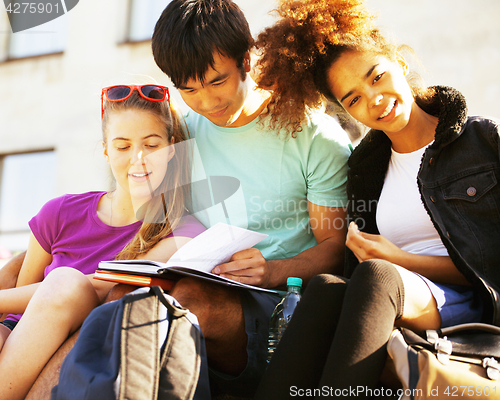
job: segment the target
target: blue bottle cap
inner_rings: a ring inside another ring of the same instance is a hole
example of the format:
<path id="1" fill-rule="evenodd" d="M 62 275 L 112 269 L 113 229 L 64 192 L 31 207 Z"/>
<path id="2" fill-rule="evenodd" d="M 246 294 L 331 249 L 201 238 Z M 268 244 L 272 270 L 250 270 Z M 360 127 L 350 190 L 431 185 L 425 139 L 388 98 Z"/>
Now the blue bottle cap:
<path id="1" fill-rule="evenodd" d="M 301 278 L 293 277 L 288 277 L 287 280 L 287 286 L 293 286 L 302 287 L 302 280 Z"/>

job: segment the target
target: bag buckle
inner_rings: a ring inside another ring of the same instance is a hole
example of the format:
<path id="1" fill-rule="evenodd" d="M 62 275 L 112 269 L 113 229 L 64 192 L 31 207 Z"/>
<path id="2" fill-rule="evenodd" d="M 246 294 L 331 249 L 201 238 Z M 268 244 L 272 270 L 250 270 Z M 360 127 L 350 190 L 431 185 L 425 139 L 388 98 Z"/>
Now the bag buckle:
<path id="1" fill-rule="evenodd" d="M 434 330 L 425 331 L 427 338 L 428 342 L 434 345 L 434 349 L 436 352 L 436 357 L 441 364 L 446 365 L 449 363 L 450 356 L 452 353 L 452 342 L 447 339 L 447 335 L 442 338 L 439 336 L 438 332 Z"/>
<path id="2" fill-rule="evenodd" d="M 496 359 L 488 357 L 489 358 L 484 358 L 482 361 L 483 368 L 487 369 L 486 370 L 486 373 L 489 379 L 497 381 L 500 377 L 500 365 Z"/>
<path id="3" fill-rule="evenodd" d="M 450 356 L 452 353 L 452 342 L 448 340 L 446 336 L 442 338 L 438 338 L 434 344 L 434 347 L 436 351 L 436 356 L 439 362 L 444 365 L 447 365 L 449 361 Z"/>

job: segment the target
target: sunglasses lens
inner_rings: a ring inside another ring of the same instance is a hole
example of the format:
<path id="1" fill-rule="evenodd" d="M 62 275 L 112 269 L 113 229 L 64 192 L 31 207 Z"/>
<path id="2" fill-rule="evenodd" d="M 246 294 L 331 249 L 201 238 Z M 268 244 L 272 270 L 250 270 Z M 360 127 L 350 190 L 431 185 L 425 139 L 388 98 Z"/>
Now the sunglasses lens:
<path id="1" fill-rule="evenodd" d="M 154 99 L 163 100 L 166 96 L 166 92 L 164 88 L 163 88 L 157 86 L 151 85 L 149 86 L 145 86 L 141 87 L 141 91 L 144 96 L 150 99 Z"/>
<path id="2" fill-rule="evenodd" d="M 132 89 L 126 86 L 117 86 L 111 88 L 107 90 L 106 95 L 108 99 L 112 101 L 115 100 L 120 100 L 125 98 L 130 94 L 131 90 Z"/>

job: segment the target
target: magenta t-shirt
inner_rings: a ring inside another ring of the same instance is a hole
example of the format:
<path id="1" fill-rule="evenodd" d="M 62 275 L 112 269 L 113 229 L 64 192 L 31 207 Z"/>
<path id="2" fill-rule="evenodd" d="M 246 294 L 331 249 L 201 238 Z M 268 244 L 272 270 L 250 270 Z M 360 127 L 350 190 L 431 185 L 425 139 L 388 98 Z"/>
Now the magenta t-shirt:
<path id="1" fill-rule="evenodd" d="M 97 205 L 100 199 L 106 192 L 99 191 L 80 194 L 68 194 L 51 200 L 44 205 L 36 216 L 29 221 L 29 225 L 33 234 L 43 249 L 52 256 L 52 263 L 45 268 L 44 277 L 54 269 L 63 266 L 75 268 L 85 274 L 91 274 L 95 272 L 100 261 L 113 260 L 116 256 L 132 239 L 140 228 L 143 222 L 139 221 L 127 226 L 117 227 L 110 226 L 102 222 L 97 215 Z M 167 237 L 178 236 L 193 238 L 205 230 L 204 226 L 195 218 L 191 216 L 185 216 L 179 226 Z M 18 316 L 9 315 L 8 319 L 19 320 Z"/>

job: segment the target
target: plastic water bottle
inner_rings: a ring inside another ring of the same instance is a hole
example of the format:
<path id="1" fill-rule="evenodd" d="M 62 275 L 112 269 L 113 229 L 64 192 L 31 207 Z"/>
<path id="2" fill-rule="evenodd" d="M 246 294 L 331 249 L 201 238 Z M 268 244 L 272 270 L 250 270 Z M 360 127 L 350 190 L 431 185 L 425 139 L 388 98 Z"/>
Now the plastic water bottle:
<path id="1" fill-rule="evenodd" d="M 301 298 L 302 279 L 294 277 L 289 277 L 287 280 L 287 293 L 277 305 L 271 316 L 269 328 L 268 349 L 268 353 L 267 362 L 269 363 L 280 340 L 291 318 L 296 306 L 299 302 Z"/>

